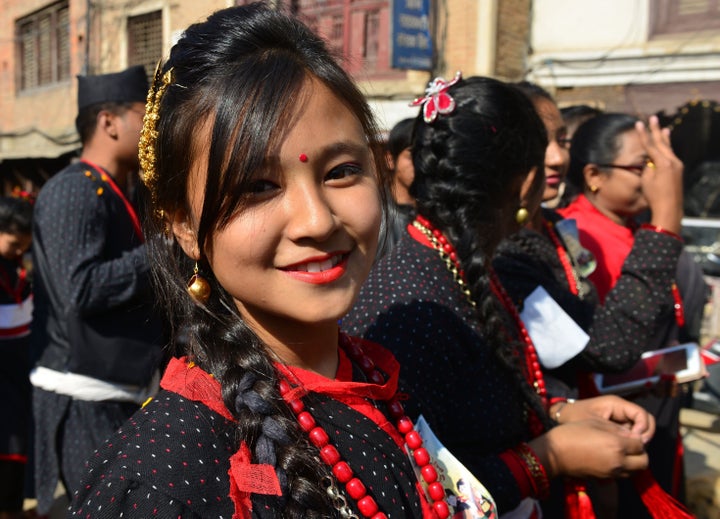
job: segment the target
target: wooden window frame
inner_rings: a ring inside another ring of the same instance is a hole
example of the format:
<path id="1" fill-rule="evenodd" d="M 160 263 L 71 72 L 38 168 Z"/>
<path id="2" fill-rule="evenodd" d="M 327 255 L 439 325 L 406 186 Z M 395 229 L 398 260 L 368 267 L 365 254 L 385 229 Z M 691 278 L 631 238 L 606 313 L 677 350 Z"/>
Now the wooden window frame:
<path id="1" fill-rule="evenodd" d="M 22 92 L 69 81 L 71 76 L 69 4 L 69 0 L 61 0 L 16 20 L 15 24 L 16 44 L 16 91 Z"/>
<path id="2" fill-rule="evenodd" d="M 681 7 L 684 0 L 659 0 L 650 3 L 650 37 L 661 37 L 678 33 L 720 29 L 720 0 L 707 0 L 706 10 L 693 13 L 681 14 Z"/>
<path id="3" fill-rule="evenodd" d="M 152 78 L 154 74 L 158 61 L 162 58 L 162 41 L 163 21 L 162 10 L 156 10 L 128 17 L 126 22 L 127 44 L 127 60 L 128 66 L 139 65 L 144 65 L 148 77 Z M 149 34 L 151 37 L 145 37 L 142 42 L 139 41 L 138 35 L 135 31 L 140 29 L 143 24 L 147 26 L 154 26 L 149 29 L 145 28 L 144 33 Z M 151 49 L 151 46 L 156 48 Z"/>

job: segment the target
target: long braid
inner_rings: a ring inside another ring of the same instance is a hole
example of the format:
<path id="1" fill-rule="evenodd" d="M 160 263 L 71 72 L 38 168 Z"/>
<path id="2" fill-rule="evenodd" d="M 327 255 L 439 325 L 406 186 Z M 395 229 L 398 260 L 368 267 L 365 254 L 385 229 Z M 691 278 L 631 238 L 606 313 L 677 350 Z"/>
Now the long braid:
<path id="1" fill-rule="evenodd" d="M 169 300 L 171 292 L 175 294 L 174 301 L 181 301 L 187 313 L 180 319 L 178 314 L 170 314 L 176 321 L 175 328 L 182 328 L 181 322 L 192 323 L 183 329 L 182 341 L 175 341 L 176 354 L 186 354 L 204 370 L 213 375 L 221 385 L 222 397 L 226 407 L 234 417 L 237 429 L 238 448 L 243 441 L 250 450 L 253 463 L 274 465 L 282 491 L 282 497 L 253 496 L 258 503 L 272 499 L 279 499 L 283 517 L 327 517 L 335 514 L 322 483 L 329 473 L 318 459 L 317 449 L 308 442 L 305 434 L 299 427 L 291 411 L 279 393 L 277 371 L 265 346 L 242 320 L 235 310 L 232 300 L 209 274 L 202 273 L 212 284 L 213 296 L 205 306 L 198 305 L 191 300 L 178 277 L 170 285 L 167 278 L 161 275 L 161 263 L 156 269 L 156 286 Z M 150 255 L 160 258 L 169 253 L 156 250 L 158 246 L 169 246 L 165 240 L 155 240 Z M 177 257 L 180 264 L 188 262 L 184 255 Z M 278 501 L 274 501 L 273 508 L 278 508 Z"/>
<path id="2" fill-rule="evenodd" d="M 538 415 L 545 426 L 550 427 L 552 423 L 539 397 L 527 381 L 523 343 L 515 333 L 508 333 L 515 325 L 490 288 L 489 259 L 502 236 L 502 225 L 507 219 L 507 208 L 512 205 L 515 194 L 509 187 L 534 167 L 541 167 L 546 143 L 544 128 L 530 103 L 520 92 L 496 80 L 477 77 L 461 81 L 449 91 L 457 105 L 452 114 L 439 116 L 432 124 L 425 124 L 420 116 L 416 121 L 412 154 L 416 177 L 411 190 L 417 201 L 418 212 L 444 233 L 455 248 L 472 297 L 475 302 L 482 335 L 496 356 L 518 382 L 527 405 Z"/>
<path id="3" fill-rule="evenodd" d="M 527 382 L 524 352 L 525 345 L 516 334 L 510 331 L 516 326 L 491 289 L 486 255 L 483 251 L 486 245 L 478 233 L 469 232 L 467 226 L 461 224 L 463 220 L 453 218 L 445 223 L 441 223 L 440 217 L 432 214 L 425 214 L 429 219 L 441 229 L 452 244 L 464 244 L 456 249 L 472 298 L 477 303 L 475 308 L 481 328 L 481 332 L 489 348 L 515 378 L 526 402 L 541 420 L 546 428 L 552 427 L 553 423 L 533 387 Z"/>

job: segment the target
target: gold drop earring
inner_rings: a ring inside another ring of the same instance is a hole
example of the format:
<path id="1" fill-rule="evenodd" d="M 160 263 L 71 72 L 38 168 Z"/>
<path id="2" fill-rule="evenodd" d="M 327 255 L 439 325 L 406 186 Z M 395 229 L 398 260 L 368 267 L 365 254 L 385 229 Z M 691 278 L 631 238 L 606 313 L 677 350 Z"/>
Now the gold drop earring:
<path id="1" fill-rule="evenodd" d="M 517 209 L 515 217 L 516 222 L 520 225 L 524 225 L 528 220 L 529 216 L 529 212 L 526 208 L 521 206 Z"/>
<path id="2" fill-rule="evenodd" d="M 205 304 L 209 298 L 211 292 L 211 288 L 209 282 L 199 274 L 199 267 L 197 262 L 195 262 L 194 271 L 192 276 L 187 284 L 187 289 L 191 298 L 198 303 Z"/>

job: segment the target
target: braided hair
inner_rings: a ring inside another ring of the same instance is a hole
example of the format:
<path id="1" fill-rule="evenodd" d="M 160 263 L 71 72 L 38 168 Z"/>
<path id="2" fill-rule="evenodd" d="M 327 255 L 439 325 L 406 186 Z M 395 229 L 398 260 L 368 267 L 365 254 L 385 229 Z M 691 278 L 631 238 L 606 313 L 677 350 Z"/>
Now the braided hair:
<path id="1" fill-rule="evenodd" d="M 375 160 L 383 202 L 387 199 L 381 149 L 372 115 L 362 94 L 329 53 L 323 41 L 298 20 L 261 2 L 217 11 L 204 22 L 190 26 L 172 49 L 157 78 L 172 70 L 172 81 L 163 93 L 157 114 L 156 168 L 149 216 L 146 225 L 149 251 L 155 283 L 171 322 L 174 353 L 187 355 L 220 382 L 224 403 L 237 421 L 237 438 L 249 447 L 253 463 L 274 465 L 282 490 L 281 499 L 267 502 L 284 517 L 317 517 L 335 514 L 321 481 L 329 472 L 318 458 L 317 448 L 311 446 L 279 392 L 277 373 L 268 349 L 241 317 L 231 297 L 213 277 L 207 261 L 200 259 L 200 272 L 211 283 L 212 293 L 205 305 L 196 304 L 187 294 L 186 282 L 194 266 L 177 242 L 169 237 L 167 222 L 157 216 L 159 212 L 189 211 L 188 191 L 190 166 L 199 154 L 208 154 L 205 185 L 192 187 L 205 193 L 196 234 L 202 259 L 211 256 L 214 232 L 222 229 L 243 210 L 244 196 L 249 191 L 253 173 L 276 151 L 293 122 L 302 87 L 310 77 L 323 83 L 354 113 L 362 125 Z M 210 127 L 211 142 L 199 142 L 195 131 L 202 122 Z M 259 500 L 273 500 L 277 497 L 253 496 Z"/>
<path id="2" fill-rule="evenodd" d="M 550 424 L 540 400 L 525 379 L 521 352 L 522 345 L 515 339 L 507 344 L 509 323 L 505 311 L 500 307 L 490 288 L 489 262 L 499 242 L 514 225 L 514 214 L 519 202 L 521 185 L 531 170 L 536 167 L 536 177 L 542 172 L 547 139 L 544 126 L 529 99 L 515 87 L 488 77 L 472 77 L 460 81 L 448 90 L 457 104 L 453 113 L 438 116 L 432 123 L 425 123 L 421 113 L 416 120 L 412 150 L 415 178 L 410 191 L 416 197 L 418 211 L 443 233 L 455 247 L 482 326 L 482 334 L 498 358 L 518 379 L 528 403 L 543 420 L 546 426 Z"/>

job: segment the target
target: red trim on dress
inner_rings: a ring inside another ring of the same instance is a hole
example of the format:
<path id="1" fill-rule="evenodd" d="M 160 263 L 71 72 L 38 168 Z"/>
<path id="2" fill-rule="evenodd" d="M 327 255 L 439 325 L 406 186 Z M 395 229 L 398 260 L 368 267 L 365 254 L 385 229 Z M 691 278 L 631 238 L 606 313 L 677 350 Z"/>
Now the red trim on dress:
<path id="1" fill-rule="evenodd" d="M 133 206 L 108 172 L 103 168 L 86 159 L 81 159 L 82 162 L 99 172 L 103 181 L 107 182 L 110 187 L 120 198 L 126 208 L 128 214 L 131 219 L 134 230 L 141 242 L 144 242 L 144 237 L 138 216 Z"/>

